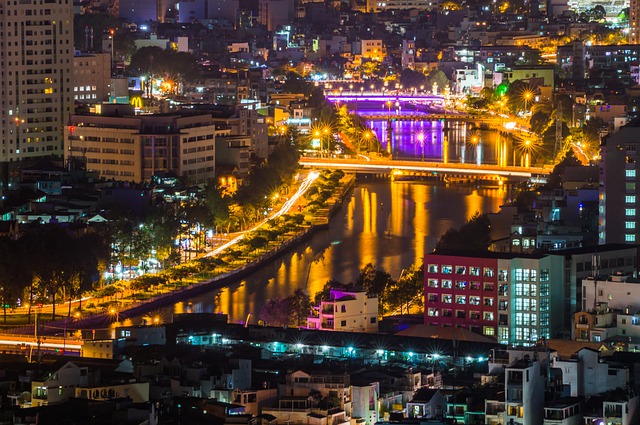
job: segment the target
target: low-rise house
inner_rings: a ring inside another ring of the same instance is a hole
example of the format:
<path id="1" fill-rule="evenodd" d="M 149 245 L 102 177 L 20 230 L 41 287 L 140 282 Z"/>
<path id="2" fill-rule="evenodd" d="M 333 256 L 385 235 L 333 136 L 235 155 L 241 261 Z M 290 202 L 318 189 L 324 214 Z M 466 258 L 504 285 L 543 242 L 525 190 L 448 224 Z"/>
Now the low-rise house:
<path id="1" fill-rule="evenodd" d="M 34 379 L 31 384 L 31 406 L 35 407 L 62 403 L 76 396 L 75 387 L 86 387 L 89 383 L 89 372 L 88 367 L 81 367 L 69 361 L 60 367 L 52 368 L 52 370 L 43 374 L 39 379 Z"/>
<path id="2" fill-rule="evenodd" d="M 593 424 L 605 423 L 603 424 L 629 425 L 636 424 L 640 418 L 640 410 L 639 406 L 640 398 L 636 392 L 630 389 L 617 389 L 593 397 L 585 404 L 584 423 Z"/>
<path id="3" fill-rule="evenodd" d="M 312 307 L 312 316 L 307 319 L 307 327 L 310 329 L 365 332 L 378 332 L 378 296 L 369 294 L 365 290 L 355 291 L 349 291 L 338 289 L 331 289 L 330 292 L 329 300 L 321 302 L 321 305 Z"/>
<path id="4" fill-rule="evenodd" d="M 628 371 L 626 367 L 618 364 L 612 364 L 605 362 L 598 351 L 590 348 L 583 348 L 567 360 L 562 360 L 558 358 L 553 359 L 552 367 L 560 369 L 562 373 L 563 384 L 570 387 L 570 396 L 574 397 L 583 396 L 589 396 L 619 388 L 625 388 L 628 383 Z"/>
<path id="5" fill-rule="evenodd" d="M 444 415 L 446 407 L 446 399 L 439 389 L 420 388 L 415 394 L 412 400 L 407 403 L 406 410 L 408 418 L 422 418 L 426 419 L 433 418 L 438 418 Z"/>
<path id="6" fill-rule="evenodd" d="M 332 397 L 336 398 L 341 408 L 348 412 L 351 412 L 351 390 L 350 375 L 346 373 L 335 373 L 328 370 L 318 370 L 307 372 L 300 370 L 287 374 L 285 384 L 280 386 L 279 391 L 279 395 L 307 397 L 313 393 L 317 393 L 323 398 Z"/>
<path id="7" fill-rule="evenodd" d="M 584 424 L 581 399 L 573 397 L 570 397 L 557 400 L 544 406 L 544 420 L 543 425 L 579 425 Z"/>

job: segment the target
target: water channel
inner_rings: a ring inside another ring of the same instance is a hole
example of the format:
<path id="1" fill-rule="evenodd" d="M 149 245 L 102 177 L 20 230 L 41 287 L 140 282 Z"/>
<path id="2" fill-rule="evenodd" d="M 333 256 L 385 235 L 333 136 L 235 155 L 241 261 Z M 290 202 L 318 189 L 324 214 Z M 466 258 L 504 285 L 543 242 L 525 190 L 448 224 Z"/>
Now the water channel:
<path id="1" fill-rule="evenodd" d="M 394 278 L 398 278 L 402 270 L 415 262 L 422 263 L 423 256 L 432 250 L 441 234 L 452 227 L 460 227 L 474 212 L 496 212 L 506 197 L 506 188 L 480 188 L 419 182 L 402 182 L 360 180 L 341 208 L 331 221 L 328 230 L 318 231 L 305 243 L 258 270 L 241 281 L 221 290 L 213 290 L 203 295 L 195 296 L 151 314 L 160 316 L 162 321 L 170 321 L 174 313 L 201 312 L 220 312 L 228 314 L 230 322 L 243 322 L 251 314 L 250 323 L 255 323 L 266 300 L 291 294 L 296 288 L 302 288 L 312 295 L 321 290 L 325 282 L 331 279 L 347 283 L 356 279 L 362 266 L 371 263 L 388 271 Z M 131 323 L 139 323 L 142 318 L 133 318 Z"/>

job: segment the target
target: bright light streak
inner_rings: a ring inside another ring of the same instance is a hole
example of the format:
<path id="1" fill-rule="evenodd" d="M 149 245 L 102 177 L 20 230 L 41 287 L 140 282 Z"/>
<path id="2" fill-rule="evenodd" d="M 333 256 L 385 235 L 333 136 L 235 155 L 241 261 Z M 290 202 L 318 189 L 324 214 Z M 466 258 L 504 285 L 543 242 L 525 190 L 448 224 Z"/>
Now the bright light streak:
<path id="1" fill-rule="evenodd" d="M 60 348 L 74 350 L 82 350 L 82 345 L 71 344 L 67 343 L 66 344 L 60 343 L 41 342 L 39 347 L 50 348 Z M 0 344 L 5 345 L 19 345 L 32 346 L 37 347 L 39 343 L 31 341 L 11 340 L 4 340 L 0 339 Z"/>
<path id="2" fill-rule="evenodd" d="M 366 160 L 368 162 L 372 161 L 371 160 L 368 156 L 362 154 L 358 154 L 357 156 L 362 158 Z"/>
<path id="3" fill-rule="evenodd" d="M 298 199 L 305 193 L 317 178 L 319 177 L 320 173 L 316 171 L 311 171 L 299 187 L 296 193 L 289 198 L 283 205 L 281 209 L 271 215 L 252 228 L 239 235 L 212 251 L 206 254 L 205 257 L 208 257 L 217 255 L 227 248 L 237 243 L 244 238 L 245 235 L 249 232 L 255 231 L 268 221 L 287 213 L 293 206 Z"/>

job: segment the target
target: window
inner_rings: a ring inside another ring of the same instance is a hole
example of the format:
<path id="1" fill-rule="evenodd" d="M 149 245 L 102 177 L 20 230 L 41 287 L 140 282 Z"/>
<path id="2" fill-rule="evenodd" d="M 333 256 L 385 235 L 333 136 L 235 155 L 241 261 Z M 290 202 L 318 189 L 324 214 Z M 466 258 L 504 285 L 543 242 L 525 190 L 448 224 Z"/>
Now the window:
<path id="1" fill-rule="evenodd" d="M 464 310 L 456 310 L 456 318 L 462 319 L 466 318 L 466 314 Z"/>
<path id="2" fill-rule="evenodd" d="M 481 289 L 481 285 L 480 282 L 471 282 L 470 285 L 470 290 L 472 290 L 476 291 Z"/>
<path id="3" fill-rule="evenodd" d="M 452 281 L 450 280 L 442 280 L 442 288 L 449 289 L 453 288 L 452 287 Z"/>
<path id="4" fill-rule="evenodd" d="M 495 328 L 491 327 L 489 327 L 485 326 L 484 328 L 483 326 L 483 334 L 486 336 L 494 336 L 495 334 Z"/>
<path id="5" fill-rule="evenodd" d="M 540 302 L 540 311 L 548 311 L 549 309 L 549 300 L 547 299 L 541 299 Z"/>
<path id="6" fill-rule="evenodd" d="M 543 284 L 540 284 L 540 296 L 544 296 L 545 297 L 549 295 L 549 284 L 547 283 Z M 586 296 L 586 293 L 585 294 Z"/>
<path id="7" fill-rule="evenodd" d="M 438 273 L 438 265 L 434 264 L 429 264 L 428 267 L 428 272 L 431 273 Z"/>
<path id="8" fill-rule="evenodd" d="M 475 320 L 479 320 L 480 318 L 480 312 L 476 311 L 470 311 L 469 318 Z"/>
<path id="9" fill-rule="evenodd" d="M 484 312 L 483 320 L 484 319 L 486 321 L 493 321 L 494 319 L 494 313 L 492 312 Z"/>
<path id="10" fill-rule="evenodd" d="M 452 272 L 452 266 L 450 265 L 443 265 L 442 268 L 442 273 L 445 274 L 451 274 Z"/>
<path id="11" fill-rule="evenodd" d="M 484 300 L 484 306 L 493 306 L 494 304 L 494 299 L 489 297 L 485 297 Z"/>
<path id="12" fill-rule="evenodd" d="M 503 311 L 507 311 L 508 307 L 508 301 L 506 300 L 500 300 L 498 304 L 498 310 Z"/>
<path id="13" fill-rule="evenodd" d="M 494 284 L 489 282 L 485 282 L 484 285 L 484 291 L 487 291 L 492 292 L 494 289 Z"/>
<path id="14" fill-rule="evenodd" d="M 625 234 L 625 242 L 635 242 L 636 239 L 634 234 Z"/>
<path id="15" fill-rule="evenodd" d="M 435 308 L 429 308 L 428 311 L 428 316 L 433 317 L 438 317 L 439 315 L 439 310 Z"/>
<path id="16" fill-rule="evenodd" d="M 626 221 L 625 224 L 625 229 L 635 229 L 636 227 L 636 223 L 632 221 Z"/>
<path id="17" fill-rule="evenodd" d="M 377 320 L 377 318 L 375 317 L 371 317 L 370 319 L 370 323 L 373 324 L 375 324 Z"/>
<path id="18" fill-rule="evenodd" d="M 456 289 L 465 290 L 467 287 L 467 282 L 465 281 L 456 281 Z"/>
<path id="19" fill-rule="evenodd" d="M 447 294 L 443 295 L 442 296 L 442 302 L 445 303 L 452 303 L 452 296 L 450 295 L 445 295 Z"/>
<path id="20" fill-rule="evenodd" d="M 433 288 L 438 288 L 438 279 L 428 279 L 428 287 Z"/>
<path id="21" fill-rule="evenodd" d="M 632 195 L 626 195 L 625 198 L 625 203 L 635 203 L 636 201 L 636 196 Z"/>
<path id="22" fill-rule="evenodd" d="M 466 267 L 464 266 L 456 266 L 456 269 L 455 274 L 460 275 L 466 274 Z"/>
<path id="23" fill-rule="evenodd" d="M 474 305 L 480 305 L 480 297 L 476 296 L 470 296 L 469 299 L 469 304 Z"/>
<path id="24" fill-rule="evenodd" d="M 480 267 L 470 267 L 469 274 L 472 276 L 480 276 Z"/>
<path id="25" fill-rule="evenodd" d="M 442 316 L 445 317 L 452 317 L 452 310 L 448 309 L 443 309 L 442 312 Z"/>
<path id="26" fill-rule="evenodd" d="M 629 178 L 630 177 L 636 177 L 636 170 L 625 170 L 625 176 Z"/>
<path id="27" fill-rule="evenodd" d="M 484 270 L 484 276 L 487 277 L 493 277 L 494 275 L 494 269 L 492 268 L 485 267 Z"/>
<path id="28" fill-rule="evenodd" d="M 540 282 L 545 282 L 549 281 L 549 269 L 544 269 L 540 270 Z"/>
<path id="29" fill-rule="evenodd" d="M 341 322 L 341 326 L 344 327 L 348 324 L 347 323 L 346 320 L 342 320 Z"/>
<path id="30" fill-rule="evenodd" d="M 466 296 L 459 295 L 457 296 L 456 297 L 456 304 L 466 304 Z"/>
<path id="31" fill-rule="evenodd" d="M 515 269 L 514 279 L 517 281 L 522 281 L 523 279 L 523 269 Z"/>
<path id="32" fill-rule="evenodd" d="M 498 280 L 501 281 L 507 281 L 508 279 L 508 271 L 504 269 L 500 269 L 498 275 Z"/>
<path id="33" fill-rule="evenodd" d="M 635 216 L 636 214 L 636 209 L 634 208 L 625 208 L 625 215 L 628 216 Z"/>

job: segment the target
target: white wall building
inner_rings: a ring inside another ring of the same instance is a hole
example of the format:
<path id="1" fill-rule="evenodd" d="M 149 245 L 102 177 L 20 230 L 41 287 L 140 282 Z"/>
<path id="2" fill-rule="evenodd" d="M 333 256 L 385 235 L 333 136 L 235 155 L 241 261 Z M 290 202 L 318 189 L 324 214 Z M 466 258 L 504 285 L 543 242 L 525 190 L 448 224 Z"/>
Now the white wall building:
<path id="1" fill-rule="evenodd" d="M 570 397 L 589 396 L 627 386 L 627 369 L 623 367 L 618 367 L 600 361 L 600 355 L 598 351 L 588 348 L 583 348 L 577 352 L 575 357 L 567 360 L 553 359 L 552 367 L 560 369 L 562 372 L 563 384 L 570 387 Z"/>
<path id="2" fill-rule="evenodd" d="M 623 311 L 634 308 L 639 308 L 640 292 L 640 280 L 631 276 L 621 274 L 609 276 L 605 280 L 602 278 L 588 278 L 582 280 L 582 290 L 584 310 L 593 308 L 602 303 L 606 303 L 609 308 Z"/>
<path id="3" fill-rule="evenodd" d="M 330 289 L 330 300 L 321 302 L 320 306 L 313 307 L 312 316 L 307 319 L 307 327 L 313 329 L 343 331 L 372 332 L 378 332 L 378 300 L 377 296 L 368 294 L 364 291 L 349 291 L 334 289 Z"/>
<path id="4" fill-rule="evenodd" d="M 541 366 L 539 360 L 533 360 L 526 355 L 523 359 L 517 360 L 505 369 L 505 385 L 506 407 L 504 419 L 504 423 L 508 424 L 511 422 L 524 425 L 539 425 L 543 422 L 544 404 L 545 374 L 541 374 Z"/>

